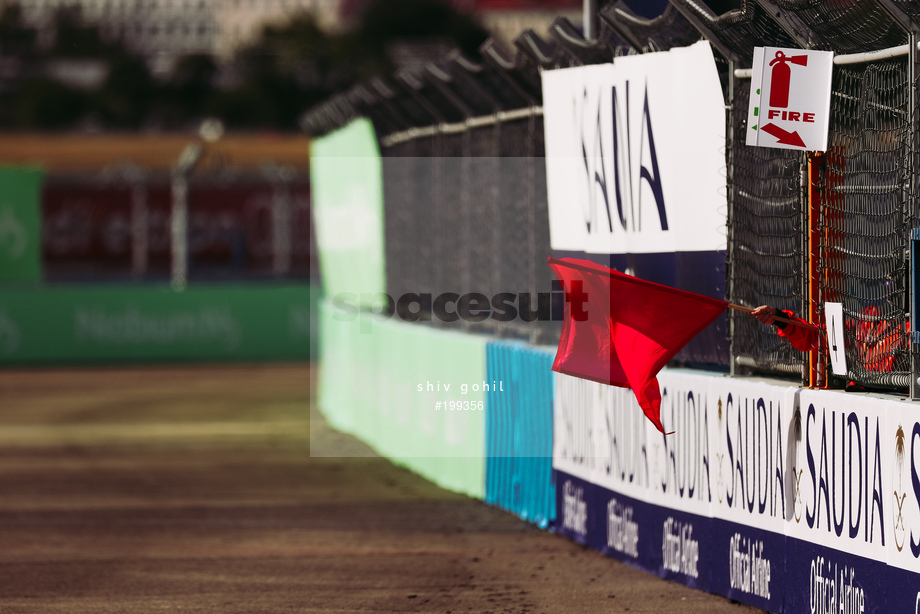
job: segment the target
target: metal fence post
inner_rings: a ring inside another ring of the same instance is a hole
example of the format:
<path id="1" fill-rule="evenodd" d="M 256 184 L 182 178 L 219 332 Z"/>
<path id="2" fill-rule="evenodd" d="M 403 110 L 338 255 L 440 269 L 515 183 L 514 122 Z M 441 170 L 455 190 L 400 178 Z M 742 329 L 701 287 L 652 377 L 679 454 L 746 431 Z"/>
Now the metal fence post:
<path id="1" fill-rule="evenodd" d="M 589 41 L 597 41 L 597 0 L 583 0 L 583 24 L 584 38 Z"/>
<path id="2" fill-rule="evenodd" d="M 918 56 L 918 26 L 909 20 L 903 20 L 901 24 L 908 23 L 910 28 L 908 38 L 907 74 L 909 82 L 908 93 L 908 108 L 910 128 L 907 162 L 907 177 L 905 183 L 906 196 L 905 200 L 907 225 L 913 234 L 920 235 L 920 229 L 916 228 L 918 217 L 915 202 L 918 193 L 917 162 L 920 134 L 919 119 L 916 107 L 918 102 L 917 87 L 918 72 L 917 68 Z M 908 346 L 910 353 L 910 400 L 915 401 L 920 400 L 920 338 L 916 332 L 918 325 L 916 315 L 920 306 L 917 302 L 917 283 L 918 279 L 915 254 L 913 249 L 914 241 L 910 241 L 908 268 L 909 288 L 904 289 L 909 292 L 909 308 L 908 319 L 910 330 L 908 337 Z"/>
<path id="3" fill-rule="evenodd" d="M 132 245 L 132 274 L 137 277 L 141 277 L 146 274 L 148 266 L 148 216 L 147 189 L 143 173 L 140 169 L 134 168 L 129 177 L 131 188 L 131 201 L 132 209 L 131 213 Z"/>
<path id="4" fill-rule="evenodd" d="M 278 277 L 283 277 L 289 274 L 291 266 L 292 251 L 291 206 L 291 195 L 290 184 L 293 179 L 294 173 L 291 168 L 279 166 L 271 161 L 262 165 L 262 172 L 272 185 L 273 192 L 272 199 L 272 237 L 273 259 L 273 274 Z"/>
<path id="5" fill-rule="evenodd" d="M 146 172 L 131 161 L 118 165 L 113 170 L 119 181 L 126 183 L 130 190 L 131 273 L 135 277 L 142 277 L 147 273 L 149 244 L 148 235 L 149 225 L 147 199 Z"/>
<path id="6" fill-rule="evenodd" d="M 734 73 L 736 62 L 733 58 L 728 59 L 728 88 L 726 122 L 726 183 L 727 187 L 726 246 L 726 295 L 729 300 L 735 300 L 734 293 L 734 274 L 733 263 L 734 241 L 734 216 L 735 190 L 733 173 L 735 160 L 734 149 L 735 144 L 734 133 L 734 114 L 736 78 Z M 726 316 L 726 324 L 729 347 L 729 371 L 731 376 L 737 375 L 737 367 L 734 328 L 734 314 L 729 312 Z"/>
<path id="7" fill-rule="evenodd" d="M 171 232 L 171 286 L 174 291 L 183 291 L 187 285 L 188 269 L 188 175 L 200 157 L 202 152 L 200 144 L 190 144 L 184 149 L 172 171 L 172 193 L 173 199 L 170 224 Z"/>

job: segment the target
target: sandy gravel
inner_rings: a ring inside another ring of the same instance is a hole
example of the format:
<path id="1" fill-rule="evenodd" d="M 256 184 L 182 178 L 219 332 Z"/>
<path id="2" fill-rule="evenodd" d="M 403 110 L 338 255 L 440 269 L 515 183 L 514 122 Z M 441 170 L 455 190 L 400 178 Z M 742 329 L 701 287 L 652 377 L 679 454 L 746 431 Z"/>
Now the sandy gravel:
<path id="1" fill-rule="evenodd" d="M 595 612 L 743 613 L 760 611 L 652 577 L 527 524 L 475 500 L 443 491 L 380 458 L 310 458 L 310 366 L 304 365 L 85 370 L 1 371 L 0 383 L 0 613 L 293 612 L 570 613 Z M 361 443 L 329 429 L 320 417 L 312 421 L 314 440 L 344 453 L 367 452 Z"/>

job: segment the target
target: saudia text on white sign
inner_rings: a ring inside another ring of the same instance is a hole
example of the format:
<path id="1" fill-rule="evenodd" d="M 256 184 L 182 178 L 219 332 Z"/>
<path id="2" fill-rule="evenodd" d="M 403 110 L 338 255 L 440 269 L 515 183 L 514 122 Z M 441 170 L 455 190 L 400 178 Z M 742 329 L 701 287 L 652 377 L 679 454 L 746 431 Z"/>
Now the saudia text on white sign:
<path id="1" fill-rule="evenodd" d="M 717 421 L 718 433 L 715 456 L 716 492 L 719 503 L 748 514 L 764 515 L 781 520 L 785 513 L 785 427 L 779 399 L 762 395 L 762 390 L 729 392 L 725 395 L 724 406 L 721 396 L 717 402 Z"/>
<path id="2" fill-rule="evenodd" d="M 610 254 L 724 250 L 725 199 L 724 160 L 724 102 L 712 52 L 707 42 L 666 52 L 616 58 L 613 63 L 549 71 L 542 73 L 547 173 L 547 190 L 550 221 L 551 247 L 555 250 Z"/>
<path id="3" fill-rule="evenodd" d="M 683 386 L 680 380 L 666 380 L 662 385 L 662 417 L 668 427 L 677 430 L 675 435 L 665 437 L 652 427 L 639 408 L 631 390 L 607 386 L 567 376 L 559 376 L 557 380 L 554 419 L 554 465 L 573 475 L 629 495 L 691 501 L 707 509 L 711 498 L 706 393 Z"/>
<path id="4" fill-rule="evenodd" d="M 815 614 L 854 614 L 873 611 L 913 611 L 920 602 L 920 446 L 920 425 L 915 406 L 903 400 L 806 389 L 667 369 L 658 376 L 662 392 L 662 422 L 677 433 L 665 438 L 645 419 L 631 392 L 559 375 L 556 390 L 553 467 L 590 485 L 564 484 L 565 523 L 575 531 L 587 530 L 587 516 L 605 514 L 606 526 L 601 542 L 587 534 L 587 542 L 612 554 L 680 576 L 687 583 L 710 581 L 712 589 L 767 609 L 781 608 L 789 600 Z M 649 561 L 648 539 L 660 540 L 660 559 Z M 887 590 L 877 589 L 883 577 L 894 584 Z"/>
<path id="5" fill-rule="evenodd" d="M 805 467 L 795 467 L 797 486 L 797 496 L 796 521 L 801 523 L 802 517 L 809 528 L 824 529 L 838 537 L 842 536 L 867 542 L 885 544 L 885 503 L 888 499 L 883 495 L 879 418 L 871 419 L 853 412 L 830 410 L 810 403 L 803 415 L 805 438 Z M 806 488 L 802 490 L 803 473 Z"/>

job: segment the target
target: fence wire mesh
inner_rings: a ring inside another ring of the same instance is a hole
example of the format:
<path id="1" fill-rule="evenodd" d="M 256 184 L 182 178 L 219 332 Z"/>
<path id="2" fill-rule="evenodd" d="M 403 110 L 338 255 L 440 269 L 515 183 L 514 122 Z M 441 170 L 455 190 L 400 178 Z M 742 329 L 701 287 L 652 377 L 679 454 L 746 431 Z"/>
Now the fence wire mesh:
<path id="1" fill-rule="evenodd" d="M 653 19 L 648 19 L 635 15 L 621 2 L 616 1 L 609 3 L 600 10 L 599 16 L 632 43 L 636 51 L 644 53 L 668 50 L 673 47 L 687 46 L 701 39 L 700 33 L 671 4 L 667 5 L 661 15 Z"/>
<path id="2" fill-rule="evenodd" d="M 481 294 L 489 300 L 501 293 L 511 293 L 520 315 L 507 323 L 488 318 L 482 322 L 430 320 L 434 325 L 463 328 L 468 330 L 551 343 L 559 323 L 549 320 L 552 273 L 545 261 L 549 247 L 542 117 L 535 116 L 466 129 L 459 133 L 425 136 L 382 147 L 384 177 L 387 280 L 389 294 L 395 298 L 407 294 Z"/>
<path id="3" fill-rule="evenodd" d="M 732 203 L 729 233 L 729 301 L 753 308 L 765 304 L 802 313 L 804 302 L 802 285 L 806 270 L 802 239 L 805 231 L 801 192 L 801 152 L 745 146 L 750 81 L 741 81 L 737 85 L 732 113 L 731 126 L 733 142 L 731 182 L 729 192 Z M 742 366 L 775 371 L 802 372 L 803 356 L 767 327 L 742 312 L 731 311 L 733 359 Z"/>
<path id="4" fill-rule="evenodd" d="M 912 222 L 908 209 L 908 191 L 911 124 L 908 105 L 910 84 L 907 63 L 904 59 L 854 66 L 838 66 L 835 70 L 831 107 L 830 146 L 825 156 L 819 186 L 820 213 L 819 224 L 820 252 L 817 282 L 820 288 L 819 307 L 826 301 L 843 303 L 846 324 L 847 358 L 850 379 L 864 385 L 906 387 L 909 382 L 910 360 L 908 326 L 906 237 Z"/>
<path id="5" fill-rule="evenodd" d="M 732 10 L 722 15 L 715 15 L 705 6 L 693 0 L 674 0 L 674 4 L 700 21 L 703 26 L 712 32 L 713 36 L 732 53 L 736 54 L 743 65 L 749 67 L 755 46 L 795 47 L 794 39 L 781 28 L 755 0 L 742 0 L 738 9 Z"/>
<path id="6" fill-rule="evenodd" d="M 834 51 L 836 53 L 853 53 L 877 50 L 898 46 L 907 42 L 907 35 L 876 0 L 774 0 L 775 4 L 789 15 L 793 21 L 801 23 L 800 38 L 806 38 L 806 42 L 818 48 Z"/>
<path id="7" fill-rule="evenodd" d="M 898 10 L 905 14 L 916 24 L 920 23 L 920 3 L 917 3 L 916 0 L 891 0 L 891 4 Z"/>
<path id="8" fill-rule="evenodd" d="M 834 67 L 828 151 L 807 161 L 804 152 L 747 147 L 745 137 L 750 83 L 736 79 L 732 118 L 729 291 L 730 299 L 748 306 L 767 304 L 805 314 L 813 307 L 819 324 L 824 324 L 824 302 L 843 303 L 847 380 L 860 387 L 905 389 L 909 384 L 911 367 L 909 335 L 908 264 L 905 253 L 907 231 L 918 223 L 910 207 L 912 156 L 911 82 L 907 58 Z M 795 31 L 819 47 L 844 54 L 894 47 L 909 39 L 876 1 L 840 2 L 816 0 L 776 0 L 775 4 L 802 29 Z M 806 355 L 793 350 L 767 329 L 746 315 L 733 313 L 732 346 L 734 364 L 772 372 L 801 371 Z M 804 184 L 812 167 L 811 202 Z M 757 42 L 761 46 L 784 46 L 769 39 Z M 810 233 L 809 215 L 815 216 Z"/>
<path id="9" fill-rule="evenodd" d="M 769 11 L 764 3 L 742 0 L 738 8 L 717 16 L 695 0 L 676 0 L 659 20 L 642 20 L 615 1 L 602 6 L 599 43 L 577 39 L 570 24 L 558 22 L 548 42 L 525 32 L 512 55 L 485 48 L 483 65 L 459 74 L 453 92 L 463 98 L 464 78 L 482 86 L 468 102 L 480 112 L 489 107 L 496 121 L 435 130 L 433 117 L 455 117 L 459 107 L 419 86 L 399 91 L 386 103 L 399 108 L 411 125 L 429 130 L 394 143 L 383 139 L 388 281 L 391 295 L 425 292 L 481 293 L 487 297 L 503 292 L 530 294 L 525 305 L 534 311 L 539 305 L 537 294 L 552 292 L 552 275 L 544 261 L 549 249 L 542 117 L 538 114 L 507 121 L 495 113 L 539 104 L 539 70 L 593 63 L 601 52 L 613 57 L 685 46 L 700 38 L 694 23 L 732 56 L 734 67 L 748 66 L 755 46 L 798 47 L 803 43 L 845 55 L 901 46 L 911 38 L 900 23 L 918 24 L 920 3 L 901 0 L 773 0 Z M 919 225 L 913 199 L 920 137 L 915 130 L 913 59 L 902 57 L 834 67 L 828 152 L 816 157 L 797 151 L 746 146 L 750 82 L 722 71 L 725 87 L 732 87 L 727 149 L 728 237 L 726 295 L 730 301 L 751 307 L 767 304 L 822 321 L 824 301 L 843 303 L 847 380 L 871 388 L 906 388 L 911 376 L 909 264 L 905 250 L 908 233 Z M 729 313 L 732 364 L 762 372 L 805 374 L 810 356 L 795 350 L 772 330 L 740 312 Z M 511 322 L 436 323 L 496 334 L 554 342 L 559 323 L 519 318 Z"/>

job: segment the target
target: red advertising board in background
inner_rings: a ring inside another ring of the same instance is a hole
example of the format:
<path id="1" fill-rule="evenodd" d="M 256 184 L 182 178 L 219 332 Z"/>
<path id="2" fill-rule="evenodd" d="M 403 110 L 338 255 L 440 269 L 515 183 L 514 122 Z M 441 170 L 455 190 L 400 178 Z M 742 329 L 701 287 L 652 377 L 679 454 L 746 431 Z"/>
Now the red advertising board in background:
<path id="1" fill-rule="evenodd" d="M 117 277 L 130 274 L 132 258 L 132 190 L 126 185 L 67 184 L 55 182 L 45 185 L 42 197 L 42 256 L 46 277 L 53 280 Z M 192 278 L 222 278 L 268 276 L 272 275 L 274 246 L 272 208 L 276 193 L 270 183 L 190 183 L 188 198 L 188 231 L 190 274 Z M 146 187 L 147 223 L 147 274 L 153 277 L 168 275 L 170 259 L 170 216 L 172 196 L 168 183 Z M 311 234 L 308 183 L 290 184 L 291 246 L 290 277 L 314 277 L 317 269 Z"/>

